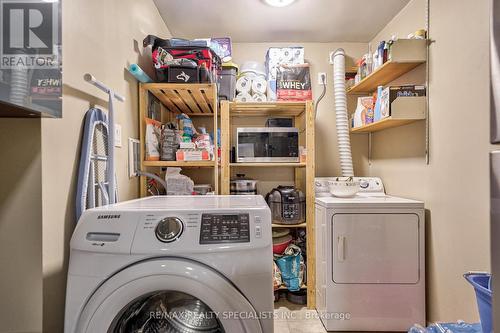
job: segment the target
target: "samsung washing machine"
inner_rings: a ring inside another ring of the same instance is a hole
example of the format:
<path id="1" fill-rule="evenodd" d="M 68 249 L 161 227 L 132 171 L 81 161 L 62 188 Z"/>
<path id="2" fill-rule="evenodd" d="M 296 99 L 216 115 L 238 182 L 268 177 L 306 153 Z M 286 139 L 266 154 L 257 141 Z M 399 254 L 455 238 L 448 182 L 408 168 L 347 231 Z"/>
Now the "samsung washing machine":
<path id="1" fill-rule="evenodd" d="M 354 198 L 316 197 L 315 227 L 316 231 L 316 305 L 320 318 L 328 331 L 406 331 L 415 323 L 425 326 L 425 223 L 423 202 L 386 195 L 380 178 L 356 178 L 360 183 L 360 191 Z"/>
<path id="2" fill-rule="evenodd" d="M 179 332 L 273 333 L 272 240 L 270 211 L 262 196 L 183 196 L 177 197 L 150 197 L 88 210 L 82 216 L 72 237 L 67 289 L 65 321 L 65 333 L 102 332 L 115 333 Z"/>

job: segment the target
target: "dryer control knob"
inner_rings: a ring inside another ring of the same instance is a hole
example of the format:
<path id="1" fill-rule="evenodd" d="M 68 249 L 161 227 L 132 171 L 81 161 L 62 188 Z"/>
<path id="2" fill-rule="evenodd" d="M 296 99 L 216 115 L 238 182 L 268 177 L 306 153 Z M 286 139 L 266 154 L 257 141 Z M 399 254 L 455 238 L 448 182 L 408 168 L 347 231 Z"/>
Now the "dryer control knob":
<path id="1" fill-rule="evenodd" d="M 174 241 L 178 239 L 182 233 L 184 227 L 182 222 L 179 218 L 175 217 L 167 217 L 161 220 L 160 220 L 156 227 L 155 232 L 157 238 L 162 242 L 169 243 Z"/>
<path id="2" fill-rule="evenodd" d="M 367 189 L 369 186 L 369 181 L 364 180 L 360 182 L 360 187 L 363 189 Z"/>

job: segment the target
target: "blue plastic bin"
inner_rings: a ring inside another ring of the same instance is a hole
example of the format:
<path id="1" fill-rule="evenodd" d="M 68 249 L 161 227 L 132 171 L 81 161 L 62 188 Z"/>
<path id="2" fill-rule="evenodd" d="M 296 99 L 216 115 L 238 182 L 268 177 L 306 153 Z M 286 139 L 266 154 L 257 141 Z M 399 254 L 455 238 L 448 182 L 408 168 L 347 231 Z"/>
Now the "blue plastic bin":
<path id="1" fill-rule="evenodd" d="M 483 333 L 492 333 L 492 301 L 491 278 L 491 274 L 485 273 L 467 273 L 463 275 L 467 281 L 473 286 L 476 294 L 477 302 L 480 318 Z"/>

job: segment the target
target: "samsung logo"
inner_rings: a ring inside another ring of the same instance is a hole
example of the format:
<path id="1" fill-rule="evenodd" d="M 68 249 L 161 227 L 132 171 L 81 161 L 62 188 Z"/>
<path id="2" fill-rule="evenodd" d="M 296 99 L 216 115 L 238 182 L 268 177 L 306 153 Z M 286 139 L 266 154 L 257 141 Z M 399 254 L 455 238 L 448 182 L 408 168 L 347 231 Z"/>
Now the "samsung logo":
<path id="1" fill-rule="evenodd" d="M 97 219 L 99 220 L 102 219 L 118 219 L 120 218 L 120 214 L 110 214 L 106 215 L 98 215 Z"/>

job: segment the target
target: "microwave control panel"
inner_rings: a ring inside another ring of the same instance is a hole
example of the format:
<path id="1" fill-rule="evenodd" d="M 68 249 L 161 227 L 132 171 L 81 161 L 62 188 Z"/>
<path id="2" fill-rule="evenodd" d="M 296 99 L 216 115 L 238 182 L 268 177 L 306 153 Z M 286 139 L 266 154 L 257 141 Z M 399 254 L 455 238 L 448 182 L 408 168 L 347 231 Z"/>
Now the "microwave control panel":
<path id="1" fill-rule="evenodd" d="M 249 214 L 202 214 L 199 244 L 239 243 L 250 242 L 249 219 Z"/>

